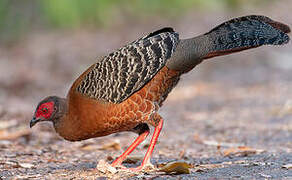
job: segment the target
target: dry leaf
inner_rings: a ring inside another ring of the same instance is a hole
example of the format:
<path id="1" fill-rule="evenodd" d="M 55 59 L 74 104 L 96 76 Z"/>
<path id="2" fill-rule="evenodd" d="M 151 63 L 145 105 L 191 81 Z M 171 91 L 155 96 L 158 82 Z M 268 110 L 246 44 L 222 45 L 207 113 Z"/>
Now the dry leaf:
<path id="1" fill-rule="evenodd" d="M 120 143 L 117 139 L 116 141 L 114 141 L 104 145 L 100 148 L 98 149 L 101 150 L 120 150 L 121 148 Z"/>
<path id="2" fill-rule="evenodd" d="M 255 149 L 245 146 L 240 146 L 236 148 L 230 148 L 224 151 L 223 154 L 225 156 L 246 156 L 254 154 L 256 154 L 264 152 L 264 150 L 259 150 Z"/>
<path id="3" fill-rule="evenodd" d="M 282 168 L 288 169 L 292 169 L 292 164 L 285 164 L 287 165 L 283 165 Z"/>
<path id="4" fill-rule="evenodd" d="M 187 163 L 183 162 L 172 162 L 168 163 L 160 168 L 159 169 L 158 171 L 164 172 L 168 174 L 189 174 L 190 172 L 191 165 Z"/>

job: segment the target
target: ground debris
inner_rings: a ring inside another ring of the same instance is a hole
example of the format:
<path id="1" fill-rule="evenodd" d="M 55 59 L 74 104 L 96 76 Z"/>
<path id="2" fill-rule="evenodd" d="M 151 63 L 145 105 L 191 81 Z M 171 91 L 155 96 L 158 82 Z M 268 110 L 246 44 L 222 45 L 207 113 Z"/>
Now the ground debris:
<path id="1" fill-rule="evenodd" d="M 261 176 L 265 178 L 271 178 L 273 176 L 262 173 L 259 173 L 260 175 Z"/>
<path id="2" fill-rule="evenodd" d="M 211 146 L 224 147 L 234 147 L 243 146 L 243 144 L 237 143 L 220 142 L 215 141 L 203 140 L 202 143 L 203 144 Z"/>
<path id="3" fill-rule="evenodd" d="M 28 168 L 34 168 L 34 165 L 29 163 L 18 163 L 20 167 L 26 168 L 30 169 Z"/>
<path id="4" fill-rule="evenodd" d="M 30 163 L 21 162 L 15 161 L 9 161 L 1 162 L 0 160 L 0 164 L 6 165 L 7 167 L 14 168 L 24 168 L 28 169 L 33 168 L 36 166 Z"/>
<path id="5" fill-rule="evenodd" d="M 13 180 L 26 179 L 30 179 L 35 178 L 33 179 L 38 178 L 44 177 L 42 176 L 44 175 L 37 174 L 35 175 L 17 175 L 11 179 Z"/>
<path id="6" fill-rule="evenodd" d="M 217 168 L 221 168 L 225 166 L 227 164 L 229 164 L 225 162 L 224 163 L 212 164 L 207 164 L 197 165 L 194 167 L 194 171 L 197 172 L 205 172 L 211 169 Z M 231 165 L 233 163 L 231 162 L 230 162 Z"/>
<path id="7" fill-rule="evenodd" d="M 281 167 L 287 169 L 292 169 L 292 164 L 286 164 Z"/>
<path id="8" fill-rule="evenodd" d="M 104 160 L 100 160 L 97 165 L 96 167 L 98 171 L 99 171 L 105 174 L 113 174 L 117 173 L 117 169 L 116 168 L 112 166 Z"/>
<path id="9" fill-rule="evenodd" d="M 167 173 L 168 174 L 189 174 L 190 172 L 190 168 L 193 167 L 189 164 L 185 162 L 169 162 L 169 163 L 162 165 L 163 166 L 159 168 L 158 171 Z"/>
<path id="10" fill-rule="evenodd" d="M 247 156 L 261 153 L 265 151 L 265 150 L 258 149 L 254 149 L 246 146 L 239 146 L 235 148 L 234 147 L 223 151 L 223 155 L 226 156 Z"/>

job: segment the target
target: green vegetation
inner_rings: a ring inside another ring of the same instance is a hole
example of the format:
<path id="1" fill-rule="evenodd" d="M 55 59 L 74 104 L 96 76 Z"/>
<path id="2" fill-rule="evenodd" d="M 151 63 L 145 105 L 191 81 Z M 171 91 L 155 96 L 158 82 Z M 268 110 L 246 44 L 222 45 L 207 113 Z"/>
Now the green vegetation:
<path id="1" fill-rule="evenodd" d="M 143 20 L 143 18 L 155 17 L 159 16 L 163 17 L 172 18 L 190 11 L 201 11 L 222 8 L 236 8 L 247 2 L 243 0 L 159 0 L 77 0 L 27 0 L 23 1 L 17 0 L 0 0 L 0 37 L 8 39 L 18 37 L 22 34 L 27 32 L 31 32 L 32 29 L 47 29 L 70 28 L 87 27 L 102 27 L 109 26 L 116 23 L 117 21 L 126 19 Z M 251 2 L 256 3 L 265 1 L 267 0 L 256 0 Z"/>

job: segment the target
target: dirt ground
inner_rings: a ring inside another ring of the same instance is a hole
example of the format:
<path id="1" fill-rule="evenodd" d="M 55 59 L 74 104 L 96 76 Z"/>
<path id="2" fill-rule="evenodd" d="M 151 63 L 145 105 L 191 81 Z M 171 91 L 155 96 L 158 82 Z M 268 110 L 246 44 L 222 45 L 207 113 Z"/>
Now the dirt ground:
<path id="1" fill-rule="evenodd" d="M 56 33 L 52 32 L 31 35 L 13 47 L 0 47 L 0 179 L 104 179 L 108 178 L 123 179 L 222 179 L 227 178 L 250 179 L 292 179 L 292 74 L 292 43 L 282 47 L 263 47 L 228 56 L 211 59 L 198 66 L 191 72 L 183 76 L 181 81 L 169 96 L 160 111 L 165 123 L 151 161 L 156 166 L 175 161 L 186 162 L 191 166 L 189 174 L 173 174 L 161 172 L 149 172 L 137 174 L 121 171 L 114 174 L 104 173 L 96 169 L 97 163 L 103 160 L 110 162 L 124 151 L 129 144 L 135 139 L 136 135 L 132 133 L 126 132 L 80 142 L 68 142 L 60 138 L 49 123 L 41 123 L 32 129 L 28 127 L 33 111 L 39 100 L 48 95 L 55 95 L 64 96 L 75 78 L 95 61 L 94 57 L 103 54 L 141 36 L 141 32 L 147 33 L 159 26 L 158 22 L 151 27 L 135 25 L 130 29 L 125 27 L 119 30 L 94 32 L 88 31 L 60 32 Z M 185 37 L 206 31 L 216 24 L 228 19 L 226 14 L 214 14 L 208 19 L 189 14 L 183 21 L 178 21 L 173 24 L 167 21 L 162 23 L 173 25 Z M 130 166 L 137 166 L 146 151 L 150 136 L 147 141 L 138 147 L 131 157 L 138 160 L 125 165 Z M 285 12 L 276 16 L 271 9 L 269 16 L 275 15 L 278 20 L 292 24 L 292 18 L 285 16 Z M 194 25 L 187 22 L 194 16 Z"/>

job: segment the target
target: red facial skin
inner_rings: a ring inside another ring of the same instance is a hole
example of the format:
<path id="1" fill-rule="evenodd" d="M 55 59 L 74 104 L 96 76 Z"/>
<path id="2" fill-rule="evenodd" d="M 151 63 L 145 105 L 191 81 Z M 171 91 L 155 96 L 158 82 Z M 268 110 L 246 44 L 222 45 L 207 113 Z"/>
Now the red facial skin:
<path id="1" fill-rule="evenodd" d="M 39 106 L 35 115 L 35 118 L 40 119 L 46 120 L 50 118 L 53 112 L 54 108 L 54 102 L 50 101 L 52 102 L 47 102 L 42 104 Z"/>

